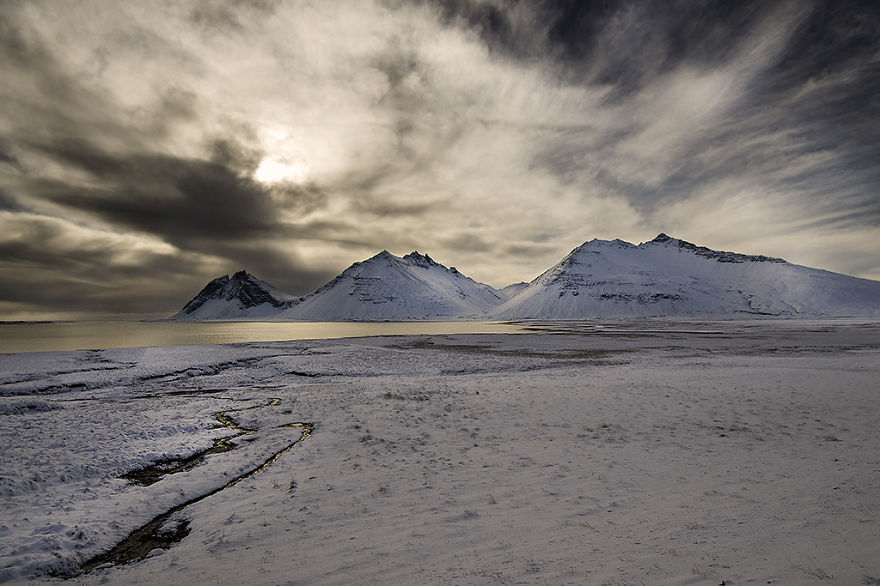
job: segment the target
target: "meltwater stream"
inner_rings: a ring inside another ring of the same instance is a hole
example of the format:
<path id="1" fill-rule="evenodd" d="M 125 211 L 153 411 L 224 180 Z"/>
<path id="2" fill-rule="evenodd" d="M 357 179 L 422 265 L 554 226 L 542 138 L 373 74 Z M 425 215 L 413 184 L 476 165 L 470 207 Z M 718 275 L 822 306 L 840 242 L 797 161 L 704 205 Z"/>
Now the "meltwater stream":
<path id="1" fill-rule="evenodd" d="M 156 548 L 164 549 L 180 541 L 189 534 L 189 520 L 175 516 L 188 507 L 231 487 L 268 468 L 284 454 L 308 437 L 315 428 L 315 424 L 307 422 L 291 422 L 277 427 L 295 428 L 299 430 L 299 437 L 274 452 L 258 465 L 239 475 L 219 487 L 187 500 L 157 515 L 140 527 L 134 530 L 107 552 L 94 556 L 80 565 L 81 572 L 88 572 L 105 565 L 121 565 L 146 558 Z M 281 401 L 276 398 L 267 398 L 264 404 L 238 409 L 230 409 L 216 412 L 214 416 L 217 421 L 236 433 L 215 441 L 212 447 L 191 457 L 172 462 L 161 462 L 149 467 L 128 473 L 122 477 L 142 485 L 150 485 L 169 475 L 189 470 L 200 464 L 208 455 L 235 449 L 229 442 L 257 431 L 240 426 L 230 414 L 247 410 L 275 406 Z M 71 574 L 57 577 L 73 578 L 78 574 Z M 162 396 L 167 394 L 160 393 L 152 396 Z"/>
<path id="2" fill-rule="evenodd" d="M 229 414 L 244 411 L 277 405 L 281 400 L 277 398 L 272 398 L 264 405 L 257 405 L 236 409 L 229 409 L 215 412 L 214 417 L 219 423 L 235 432 L 233 435 L 222 437 L 214 440 L 211 447 L 185 458 L 163 459 L 143 468 L 127 472 L 120 477 L 143 486 L 149 486 L 159 481 L 166 476 L 188 471 L 202 463 L 208 455 L 234 450 L 236 446 L 232 441 L 254 433 L 258 430 L 240 427 Z M 147 396 L 156 397 L 175 395 L 194 395 L 205 394 L 205 391 L 191 391 L 179 392 L 159 393 Z"/>

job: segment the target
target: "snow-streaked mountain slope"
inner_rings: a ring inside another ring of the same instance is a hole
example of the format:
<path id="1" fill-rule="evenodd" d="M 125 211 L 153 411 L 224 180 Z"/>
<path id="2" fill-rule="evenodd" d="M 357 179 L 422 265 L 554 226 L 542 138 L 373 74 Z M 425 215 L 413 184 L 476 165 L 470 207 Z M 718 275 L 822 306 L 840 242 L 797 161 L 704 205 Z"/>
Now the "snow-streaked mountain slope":
<path id="1" fill-rule="evenodd" d="M 537 278 L 519 293 L 488 314 L 493 319 L 535 318 L 542 319 L 572 319 L 598 317 L 705 315 L 724 317 L 767 315 L 810 317 L 880 315 L 880 282 L 857 278 L 791 264 L 781 259 L 715 251 L 661 234 L 656 239 L 636 246 L 620 240 L 607 241 L 593 240 L 575 249 L 560 262 Z"/>
<path id="2" fill-rule="evenodd" d="M 460 273 L 454 268 L 448 268 L 434 261 L 428 256 L 413 252 L 401 258 L 384 251 L 369 259 L 354 264 L 322 288 L 304 298 L 298 305 L 279 314 L 277 319 L 287 319 L 317 321 L 358 320 L 370 321 L 389 320 L 420 320 L 468 318 L 483 315 L 502 301 L 498 291 L 487 285 L 476 282 Z"/>
<path id="3" fill-rule="evenodd" d="M 522 291 L 522 290 L 528 286 L 528 283 L 524 282 L 517 282 L 504 287 L 498 291 L 499 296 L 505 301 L 511 298 Z"/>
<path id="4" fill-rule="evenodd" d="M 279 291 L 267 283 L 258 279 L 242 270 L 230 277 L 225 275 L 211 281 L 171 319 L 178 320 L 266 319 L 274 317 L 281 311 L 298 304 L 299 298 Z"/>

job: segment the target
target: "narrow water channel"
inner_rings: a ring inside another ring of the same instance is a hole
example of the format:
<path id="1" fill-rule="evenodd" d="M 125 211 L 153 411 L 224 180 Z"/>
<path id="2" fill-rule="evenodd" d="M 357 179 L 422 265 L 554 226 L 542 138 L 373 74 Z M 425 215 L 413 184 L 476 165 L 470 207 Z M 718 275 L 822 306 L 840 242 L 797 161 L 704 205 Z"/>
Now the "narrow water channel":
<path id="1" fill-rule="evenodd" d="M 244 436 L 254 434 L 257 430 L 240 427 L 229 414 L 232 413 L 273 406 L 277 405 L 281 400 L 277 398 L 270 398 L 266 404 L 253 406 L 237 409 L 230 409 L 216 412 L 212 415 L 219 423 L 236 433 L 214 440 L 212 446 L 185 458 L 168 458 L 157 461 L 150 465 L 140 469 L 130 471 L 120 476 L 121 478 L 143 486 L 149 486 L 169 475 L 185 472 L 194 468 L 203 462 L 206 457 L 213 454 L 231 451 L 238 446 L 233 441 Z M 181 392 L 148 395 L 153 397 L 188 394 Z"/>
<path id="2" fill-rule="evenodd" d="M 220 487 L 204 493 L 179 504 L 159 514 L 135 530 L 109 550 L 84 561 L 80 567 L 81 573 L 89 572 L 97 568 L 112 565 L 121 565 L 142 560 L 156 549 L 166 549 L 180 541 L 189 534 L 189 520 L 179 514 L 188 507 L 231 487 L 270 467 L 284 454 L 311 435 L 315 427 L 315 423 L 303 422 L 294 422 L 278 426 L 298 429 L 300 433 L 297 439 L 288 443 L 273 453 L 258 465 L 232 479 Z M 124 477 L 141 485 L 153 484 L 168 475 L 183 472 L 197 466 L 210 454 L 228 451 L 235 448 L 229 442 L 257 431 L 239 426 L 230 415 L 232 413 L 277 405 L 281 399 L 267 398 L 266 403 L 239 409 L 232 409 L 215 412 L 214 416 L 216 420 L 236 433 L 215 441 L 213 446 L 204 451 L 184 459 L 157 463 L 146 468 L 128 473 Z M 74 578 L 77 574 L 73 574 L 62 578 Z"/>

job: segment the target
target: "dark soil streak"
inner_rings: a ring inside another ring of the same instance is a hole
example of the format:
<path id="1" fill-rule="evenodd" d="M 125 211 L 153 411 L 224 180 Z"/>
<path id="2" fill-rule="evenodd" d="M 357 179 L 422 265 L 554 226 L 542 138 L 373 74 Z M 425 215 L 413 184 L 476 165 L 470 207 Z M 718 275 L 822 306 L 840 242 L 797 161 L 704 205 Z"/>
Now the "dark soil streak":
<path id="1" fill-rule="evenodd" d="M 167 522 L 172 516 L 188 507 L 235 485 L 268 468 L 282 455 L 309 436 L 314 429 L 315 424 L 306 422 L 294 422 L 283 427 L 297 427 L 301 429 L 301 437 L 273 454 L 258 466 L 233 479 L 221 487 L 186 501 L 158 515 L 142 526 L 131 532 L 128 536 L 107 552 L 93 557 L 79 566 L 84 574 L 107 564 L 119 565 L 142 560 L 152 551 L 157 548 L 167 548 L 183 539 L 189 532 L 189 521 L 184 519 L 177 520 L 175 528 L 171 530 L 165 528 Z M 73 574 L 64 578 L 72 578 Z"/>
<path id="2" fill-rule="evenodd" d="M 426 340 L 417 340 L 405 345 L 397 345 L 392 347 L 407 349 L 421 349 L 451 351 L 472 354 L 482 354 L 506 357 L 525 357 L 570 360 L 591 360 L 607 358 L 614 354 L 620 354 L 630 351 L 625 349 L 604 350 L 590 349 L 546 351 L 523 349 L 499 349 L 489 345 L 457 344 L 434 343 L 431 339 Z"/>
<path id="3" fill-rule="evenodd" d="M 275 406 L 281 401 L 277 398 L 272 398 L 264 405 L 257 405 L 244 408 L 219 411 L 214 414 L 214 418 L 222 425 L 236 432 L 235 434 L 216 439 L 211 447 L 185 458 L 168 458 L 159 460 L 150 465 L 143 468 L 127 472 L 118 477 L 143 486 L 152 485 L 168 475 L 185 472 L 198 466 L 208 456 L 233 450 L 237 446 L 232 441 L 247 435 L 253 434 L 256 430 L 241 427 L 227 414 L 259 408 Z M 189 394 L 185 391 L 177 391 L 149 396 L 165 396 Z"/>
<path id="4" fill-rule="evenodd" d="M 143 375 L 135 379 L 135 382 L 139 382 L 156 381 L 160 379 L 168 379 L 168 382 L 182 378 L 191 378 L 197 376 L 209 376 L 218 374 L 226 370 L 251 366 L 263 359 L 259 357 L 255 357 L 228 361 L 215 364 L 192 366 L 179 370 L 163 373 Z"/>

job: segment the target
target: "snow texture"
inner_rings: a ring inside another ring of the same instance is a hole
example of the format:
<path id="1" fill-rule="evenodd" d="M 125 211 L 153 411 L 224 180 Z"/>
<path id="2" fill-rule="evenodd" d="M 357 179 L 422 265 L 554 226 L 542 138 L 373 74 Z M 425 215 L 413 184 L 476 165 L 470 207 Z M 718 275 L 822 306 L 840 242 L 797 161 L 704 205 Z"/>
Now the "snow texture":
<path id="1" fill-rule="evenodd" d="M 653 240 L 637 246 L 620 240 L 605 241 L 594 239 L 573 250 L 563 260 L 530 283 L 516 283 L 499 290 L 477 282 L 416 252 L 400 258 L 385 251 L 349 268 L 324 287 L 299 300 L 247 275 L 246 289 L 236 280 L 242 273 L 214 280 L 173 319 L 259 319 L 321 321 L 447 320 L 464 319 L 583 319 L 601 317 L 698 316 L 732 318 L 767 316 L 808 318 L 857 316 L 880 317 L 880 282 L 852 277 L 788 263 L 782 259 L 712 250 L 661 234 Z"/>
<path id="2" fill-rule="evenodd" d="M 505 301 L 511 298 L 520 292 L 528 286 L 528 283 L 524 282 L 519 282 L 507 286 L 499 290 L 499 296 Z"/>
<path id="3" fill-rule="evenodd" d="M 715 322 L 659 320 L 535 323 L 535 333 L 511 335 L 435 335 L 0 355 L 0 495 L 0 582 L 53 583 L 72 576 L 77 584 L 346 584 L 357 583 L 746 584 L 877 584 L 880 580 L 880 440 L 875 423 L 880 407 L 880 321 L 774 319 Z M 170 539 L 129 563 L 100 565 L 83 574 L 81 566 L 157 516 Z M 190 457 L 230 434 L 232 424 L 249 431 L 230 449 L 144 487 L 121 477 L 147 465 Z M 291 445 L 260 471 L 232 482 Z M 314 423 L 308 438 L 292 422 Z"/>

